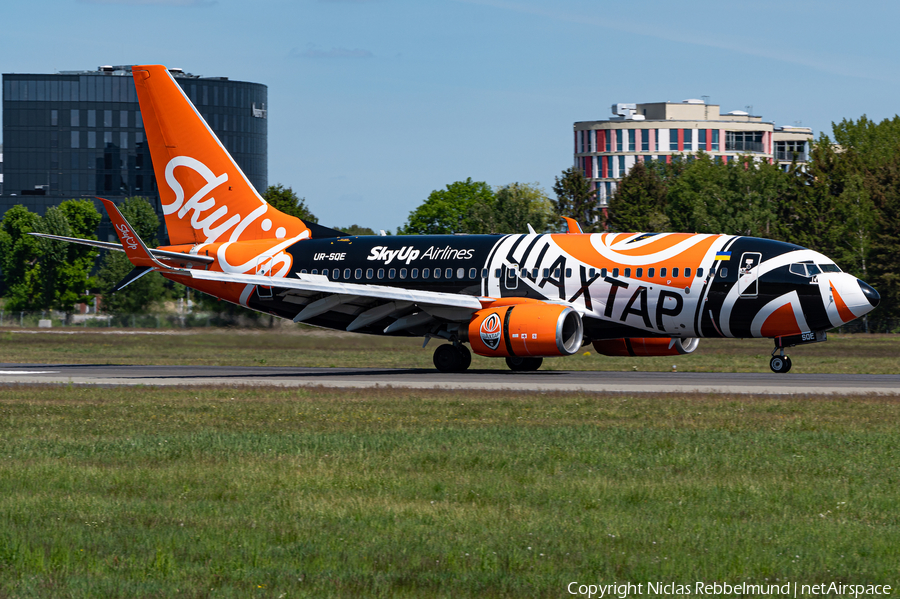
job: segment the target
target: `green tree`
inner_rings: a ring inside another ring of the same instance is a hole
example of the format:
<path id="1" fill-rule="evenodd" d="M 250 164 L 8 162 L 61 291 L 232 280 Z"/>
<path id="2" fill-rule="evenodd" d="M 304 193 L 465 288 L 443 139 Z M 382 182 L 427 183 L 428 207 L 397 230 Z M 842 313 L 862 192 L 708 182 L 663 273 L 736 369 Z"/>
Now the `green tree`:
<path id="1" fill-rule="evenodd" d="M 671 230 L 671 224 L 666 214 L 668 189 L 663 176 L 664 166 L 657 164 L 646 165 L 638 162 L 621 181 L 609 202 L 608 207 L 610 229 L 622 232 L 662 232 Z"/>
<path id="2" fill-rule="evenodd" d="M 562 177 L 556 176 L 553 190 L 558 198 L 553 202 L 556 214 L 559 218 L 568 217 L 576 219 L 581 226 L 584 232 L 595 232 L 603 229 L 602 213 L 594 191 L 591 187 L 590 181 L 585 177 L 583 171 L 575 167 L 563 170 Z"/>
<path id="3" fill-rule="evenodd" d="M 512 183 L 507 185 L 497 187 L 492 201 L 472 203 L 465 218 L 462 232 L 474 234 L 525 233 L 529 224 L 538 232 L 546 232 L 556 220 L 552 203 L 538 183 Z"/>
<path id="4" fill-rule="evenodd" d="M 7 299 L 7 305 L 13 310 L 58 310 L 70 315 L 76 303 L 84 299 L 84 295 L 96 282 L 89 276 L 98 252 L 92 248 L 44 238 L 32 238 L 35 242 L 25 242 L 22 237 L 30 227 L 33 231 L 62 236 L 96 239 L 94 233 L 101 217 L 90 200 L 69 200 L 58 206 L 50 207 L 43 217 L 35 218 L 25 209 L 8 211 L 9 225 L 3 227 L 5 234 L 3 243 L 11 246 L 12 253 L 10 257 Z"/>
<path id="5" fill-rule="evenodd" d="M 285 187 L 281 184 L 270 185 L 263 196 L 266 202 L 278 210 L 282 212 L 313 223 L 318 223 L 318 218 L 310 211 L 305 202 L 305 198 L 298 197 L 291 187 Z"/>
<path id="6" fill-rule="evenodd" d="M 110 251 L 102 259 L 97 275 L 98 287 L 103 296 L 103 310 L 117 314 L 132 314 L 146 311 L 151 306 L 166 298 L 166 281 L 159 273 L 153 272 L 145 275 L 118 292 L 111 293 L 112 288 L 132 270 L 133 266 L 124 252 Z M 150 203 L 144 197 L 130 197 L 118 204 L 119 210 L 149 248 L 158 246 L 157 234 L 160 222 L 158 216 Z"/>
<path id="7" fill-rule="evenodd" d="M 15 205 L 6 212 L 0 226 L 0 268 L 2 268 L 5 296 L 9 299 L 11 292 L 25 281 L 27 271 L 35 265 L 40 254 L 38 239 L 28 234 L 40 230 L 40 216 L 31 212 L 22 205 Z"/>
<path id="8" fill-rule="evenodd" d="M 375 235 L 375 232 L 370 228 L 361 226 L 354 224 L 348 227 L 339 227 L 336 229 L 353 236 L 366 235 Z"/>
<path id="9" fill-rule="evenodd" d="M 466 221 L 473 206 L 478 203 L 493 203 L 494 193 L 486 182 L 474 182 L 469 178 L 465 181 L 458 181 L 447 185 L 446 189 L 432 191 L 424 202 L 409 214 L 406 224 L 398 229 L 398 234 L 449 234 L 467 231 Z"/>

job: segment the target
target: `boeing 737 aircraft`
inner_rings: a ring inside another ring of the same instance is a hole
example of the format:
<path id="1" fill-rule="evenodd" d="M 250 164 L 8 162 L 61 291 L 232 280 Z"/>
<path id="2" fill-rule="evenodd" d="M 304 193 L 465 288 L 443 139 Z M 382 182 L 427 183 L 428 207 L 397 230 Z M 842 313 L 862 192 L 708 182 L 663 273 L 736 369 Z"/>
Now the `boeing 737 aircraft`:
<path id="1" fill-rule="evenodd" d="M 617 233 L 583 234 L 575 221 L 568 219 L 568 234 L 542 234 L 402 236 L 352 236 L 286 215 L 265 203 L 164 66 L 133 66 L 133 74 L 171 245 L 149 250 L 111 202 L 103 200 L 122 244 L 53 237 L 125 252 L 135 267 L 117 289 L 152 271 L 192 288 L 257 311 L 316 326 L 377 335 L 410 336 L 445 340 L 434 352 L 433 362 L 440 372 L 464 371 L 471 363 L 470 349 L 481 356 L 505 358 L 511 370 L 537 370 L 543 357 L 572 355 L 589 342 L 601 354 L 612 356 L 657 356 L 693 353 L 702 337 L 773 337 L 771 370 L 785 374 L 792 367 L 784 348 L 826 340 L 826 331 L 865 315 L 878 305 L 879 295 L 870 285 L 845 272 L 823 254 L 791 244 L 743 236 L 675 233 Z"/>

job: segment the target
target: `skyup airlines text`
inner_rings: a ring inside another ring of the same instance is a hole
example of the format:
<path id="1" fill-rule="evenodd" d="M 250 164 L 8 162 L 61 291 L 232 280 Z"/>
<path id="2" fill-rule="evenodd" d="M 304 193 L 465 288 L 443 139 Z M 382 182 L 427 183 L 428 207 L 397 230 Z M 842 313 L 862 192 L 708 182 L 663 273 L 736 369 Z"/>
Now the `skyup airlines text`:
<path id="1" fill-rule="evenodd" d="M 412 246 L 404 246 L 399 249 L 392 250 L 384 246 L 376 246 L 371 249 L 370 255 L 366 259 L 370 261 L 383 261 L 388 264 L 395 260 L 409 264 L 413 261 L 419 259 L 441 260 L 468 259 L 472 257 L 475 249 L 459 249 L 448 246 L 442 248 L 434 246 L 429 247 L 423 254 Z"/>

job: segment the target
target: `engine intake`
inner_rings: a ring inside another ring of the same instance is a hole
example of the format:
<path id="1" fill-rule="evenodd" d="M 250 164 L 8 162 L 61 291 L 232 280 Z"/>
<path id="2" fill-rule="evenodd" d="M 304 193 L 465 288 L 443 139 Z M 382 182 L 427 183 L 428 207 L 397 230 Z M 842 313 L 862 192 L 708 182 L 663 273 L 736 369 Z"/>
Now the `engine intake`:
<path id="1" fill-rule="evenodd" d="M 509 357 L 522 356 L 541 357 L 564 356 L 574 354 L 581 347 L 583 336 L 583 324 L 580 316 L 572 307 L 549 304 L 535 300 L 529 302 L 486 308 L 475 313 L 467 328 L 467 335 L 473 351 L 478 355 L 493 357 Z"/>
<path id="2" fill-rule="evenodd" d="M 688 354 L 696 350 L 699 344 L 699 338 L 662 338 L 625 338 L 598 340 L 593 341 L 593 346 L 598 353 L 608 356 L 639 356 L 643 357 L 679 355 Z"/>

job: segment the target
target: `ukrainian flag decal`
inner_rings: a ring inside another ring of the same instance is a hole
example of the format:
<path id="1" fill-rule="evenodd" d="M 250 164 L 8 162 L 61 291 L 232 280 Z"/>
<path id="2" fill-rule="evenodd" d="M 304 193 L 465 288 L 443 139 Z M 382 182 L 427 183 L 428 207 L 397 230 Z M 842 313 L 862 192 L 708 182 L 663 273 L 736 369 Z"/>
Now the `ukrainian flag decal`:
<path id="1" fill-rule="evenodd" d="M 715 260 L 730 260 L 731 252 L 717 252 L 715 258 Z"/>

